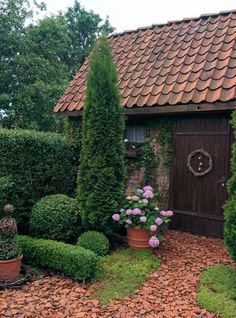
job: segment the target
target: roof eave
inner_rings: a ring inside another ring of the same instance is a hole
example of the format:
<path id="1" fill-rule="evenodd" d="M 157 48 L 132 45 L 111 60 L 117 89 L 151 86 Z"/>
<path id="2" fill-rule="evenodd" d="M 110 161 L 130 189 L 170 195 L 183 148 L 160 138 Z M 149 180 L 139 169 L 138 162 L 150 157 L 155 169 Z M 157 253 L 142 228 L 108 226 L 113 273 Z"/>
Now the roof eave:
<path id="1" fill-rule="evenodd" d="M 227 111 L 231 111 L 236 109 L 236 100 L 230 100 L 232 101 L 224 102 L 204 103 L 192 104 L 194 103 L 188 104 L 169 105 L 159 106 L 161 105 L 155 106 L 132 107 L 129 108 L 125 107 L 125 115 L 135 116 L 136 115 L 160 115 L 184 113 L 210 112 Z M 80 116 L 83 114 L 83 110 L 78 111 L 77 109 L 73 111 L 69 111 L 59 112 L 54 113 L 57 115 L 64 116 Z"/>

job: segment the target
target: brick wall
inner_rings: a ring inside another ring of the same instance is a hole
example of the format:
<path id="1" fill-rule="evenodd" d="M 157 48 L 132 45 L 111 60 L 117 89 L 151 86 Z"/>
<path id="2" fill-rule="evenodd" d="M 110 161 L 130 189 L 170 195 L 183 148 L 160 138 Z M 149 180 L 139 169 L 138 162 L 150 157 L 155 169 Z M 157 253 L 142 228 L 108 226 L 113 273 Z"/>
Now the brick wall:
<path id="1" fill-rule="evenodd" d="M 166 167 L 164 163 L 164 158 L 162 158 L 161 153 L 161 147 L 159 143 L 158 143 L 156 139 L 159 133 L 158 131 L 153 130 L 151 133 L 152 142 L 154 154 L 159 156 L 159 163 L 157 167 L 157 178 L 156 183 L 158 191 L 159 198 L 160 204 L 162 208 L 168 208 L 169 202 L 169 194 L 170 174 L 170 169 L 166 168 Z M 136 188 L 143 184 L 143 180 L 145 169 L 142 167 L 133 171 L 133 172 L 129 178 L 127 185 L 127 194 L 129 194 Z M 132 159 L 135 160 L 137 159 Z"/>

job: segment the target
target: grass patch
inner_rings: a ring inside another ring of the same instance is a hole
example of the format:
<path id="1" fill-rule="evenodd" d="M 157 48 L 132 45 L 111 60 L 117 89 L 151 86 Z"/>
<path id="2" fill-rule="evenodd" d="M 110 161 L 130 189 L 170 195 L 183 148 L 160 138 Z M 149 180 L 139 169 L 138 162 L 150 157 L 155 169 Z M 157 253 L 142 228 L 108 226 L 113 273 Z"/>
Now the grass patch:
<path id="1" fill-rule="evenodd" d="M 218 265 L 210 268 L 203 272 L 200 278 L 200 287 L 197 296 L 197 301 L 200 306 L 205 308 L 210 311 L 221 315 L 225 318 L 236 318 L 236 270 L 228 266 L 222 265 Z"/>
<path id="2" fill-rule="evenodd" d="M 158 269 L 160 265 L 159 259 L 154 255 L 152 251 L 148 250 L 140 250 L 134 251 L 130 249 L 125 249 L 114 252 L 112 255 L 105 256 L 100 259 L 101 264 L 100 269 L 97 274 L 97 277 L 100 282 L 96 291 L 91 298 L 99 300 L 103 304 L 107 304 L 111 300 L 116 298 L 120 299 L 124 298 L 127 294 L 131 294 L 133 296 L 135 292 L 144 281 L 146 276 L 152 272 Z"/>

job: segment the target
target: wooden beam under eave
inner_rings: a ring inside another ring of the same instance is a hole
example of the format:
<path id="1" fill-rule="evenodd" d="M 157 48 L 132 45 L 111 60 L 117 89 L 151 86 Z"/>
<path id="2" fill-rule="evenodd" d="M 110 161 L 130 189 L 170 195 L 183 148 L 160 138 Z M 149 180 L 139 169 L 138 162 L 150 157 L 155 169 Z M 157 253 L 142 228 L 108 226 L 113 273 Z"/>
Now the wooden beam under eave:
<path id="1" fill-rule="evenodd" d="M 236 99 L 235 101 L 223 102 L 208 103 L 190 104 L 184 104 L 169 106 L 151 106 L 139 107 L 125 108 L 125 115 L 135 116 L 136 115 L 156 115 L 179 114 L 184 113 L 186 114 L 193 113 L 210 112 L 231 111 L 236 109 Z M 83 111 L 67 111 L 63 112 L 59 112 L 55 113 L 56 115 L 69 116 L 81 116 L 83 113 Z"/>

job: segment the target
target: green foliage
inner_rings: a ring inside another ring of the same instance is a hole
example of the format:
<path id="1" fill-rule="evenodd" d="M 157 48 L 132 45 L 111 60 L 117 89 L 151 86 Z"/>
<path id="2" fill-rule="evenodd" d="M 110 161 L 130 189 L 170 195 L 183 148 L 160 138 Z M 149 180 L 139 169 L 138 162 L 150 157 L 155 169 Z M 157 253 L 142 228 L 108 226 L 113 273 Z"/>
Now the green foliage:
<path id="1" fill-rule="evenodd" d="M 159 133 L 156 139 L 157 141 L 160 145 L 160 152 L 159 156 L 163 158 L 164 166 L 168 169 L 170 169 L 171 164 L 173 147 L 172 146 L 172 124 L 174 120 L 174 118 L 171 119 L 167 118 L 160 118 L 162 119 L 157 118 L 159 119 L 154 119 L 149 122 L 148 125 L 149 129 L 154 129 L 158 131 L 159 131 Z"/>
<path id="2" fill-rule="evenodd" d="M 135 160 L 130 159 L 126 160 L 127 172 L 126 180 L 133 174 L 133 172 L 143 167 L 145 168 L 144 172 L 144 176 L 142 181 L 142 185 L 149 184 L 153 187 L 158 194 L 159 198 L 158 199 L 162 206 L 166 208 L 168 205 L 168 200 L 169 188 L 160 188 L 157 183 L 157 180 L 159 172 L 164 173 L 167 178 L 170 174 L 170 170 L 172 158 L 172 124 L 175 118 L 163 117 L 158 117 L 149 120 L 145 123 L 148 133 L 144 144 L 135 145 L 139 148 L 140 157 L 133 159 Z M 153 144 L 156 140 L 160 147 L 156 154 L 153 150 Z M 134 121 L 128 122 L 128 126 L 130 125 L 134 126 L 140 123 L 140 122 L 136 120 Z M 157 136 L 153 135 L 153 131 L 158 132 Z"/>
<path id="3" fill-rule="evenodd" d="M 47 131 L 58 131 L 62 129 L 63 119 L 53 115 L 52 109 L 67 86 L 69 81 L 81 65 L 93 46 L 98 35 L 102 33 L 105 28 L 108 32 L 112 30 L 107 20 L 103 24 L 100 16 L 90 11 L 86 11 L 77 1 L 63 13 L 47 16 L 40 20 L 35 21 L 33 12 L 45 9 L 43 5 L 35 5 L 33 0 L 0 0 L 0 19 L 1 37 L 0 50 L 1 54 L 0 65 L 0 125 L 7 128 L 20 128 L 35 129 Z"/>
<path id="4" fill-rule="evenodd" d="M 76 190 L 76 178 L 78 169 L 79 159 L 81 151 L 82 145 L 82 116 L 78 117 L 67 117 L 64 126 L 64 135 L 65 133 L 67 139 L 70 144 L 72 151 L 72 174 L 71 185 L 72 187 L 70 192 L 73 196 L 75 195 L 74 191 Z"/>
<path id="5" fill-rule="evenodd" d="M 65 20 L 68 27 L 68 34 L 70 42 L 69 51 L 67 54 L 65 62 L 69 70 L 71 75 L 74 75 L 78 68 L 84 61 L 84 60 L 89 54 L 98 36 L 104 33 L 108 34 L 115 30 L 112 28 L 107 18 L 102 24 L 102 20 L 100 16 L 92 11 L 86 11 L 77 0 L 74 3 L 73 7 L 69 7 L 63 16 Z"/>
<path id="6" fill-rule="evenodd" d="M 120 103 L 120 98 L 117 83 L 117 73 L 112 58 L 110 46 L 107 39 L 101 38 L 91 57 L 90 70 L 87 80 L 87 91 L 83 121 L 83 126 L 82 147 L 80 165 L 78 176 L 78 198 L 80 211 L 84 228 L 98 230 L 106 233 L 110 231 L 112 222 L 111 217 L 112 213 L 118 209 L 122 202 L 124 189 L 124 143 L 123 139 L 124 131 L 124 120 L 123 109 Z"/>
<path id="7" fill-rule="evenodd" d="M 14 236 L 0 236 L 0 260 L 8 260 L 13 259 L 18 257 L 23 254 L 22 253 L 21 249 L 17 241 L 16 241 Z"/>
<path id="8" fill-rule="evenodd" d="M 146 140 L 142 147 L 142 155 L 141 159 L 142 165 L 145 168 L 143 182 L 144 185 L 148 185 L 147 184 L 151 186 L 156 190 L 157 186 L 156 187 L 157 173 L 157 168 L 159 164 L 159 157 L 155 155 L 154 151 L 153 150 L 153 146 L 150 141 L 150 137 L 146 139 Z"/>
<path id="9" fill-rule="evenodd" d="M 232 146 L 232 153 L 231 164 L 231 168 L 232 176 L 228 183 L 228 193 L 233 196 L 235 196 L 236 194 L 236 143 L 234 142 Z M 233 112 L 232 117 L 231 124 L 233 128 L 234 134 L 235 139 L 236 137 L 236 112 Z"/>
<path id="10" fill-rule="evenodd" d="M 234 261 L 236 262 L 236 199 L 235 195 L 232 195 L 232 196 L 224 206 L 224 215 L 225 219 L 224 232 L 224 241 L 227 248 Z"/>
<path id="11" fill-rule="evenodd" d="M 102 233 L 95 231 L 88 231 L 84 233 L 79 237 L 77 244 L 82 247 L 89 250 L 93 251 L 96 255 L 101 256 L 105 256 L 109 251 L 109 242 L 105 235 Z"/>
<path id="12" fill-rule="evenodd" d="M 236 308 L 236 270 L 228 266 L 220 265 L 212 267 L 203 272 L 200 278 L 200 287 L 197 296 L 197 300 L 200 306 L 205 308 L 208 310 L 223 316 L 225 318 L 235 318 Z"/>
<path id="13" fill-rule="evenodd" d="M 1 160 L 0 169 L 0 187 L 1 185 L 0 197 L 1 209 L 6 204 L 10 203 L 14 205 L 15 209 L 14 215 L 19 223 L 27 224 L 29 215 L 32 207 L 40 198 L 46 195 L 58 193 L 66 193 L 70 187 L 71 177 L 71 154 L 70 147 L 65 139 L 56 134 L 21 130 L 10 130 L 0 129 L 0 156 Z"/>
<path id="14" fill-rule="evenodd" d="M 40 238 L 69 242 L 76 240 L 82 230 L 81 225 L 81 221 L 76 200 L 65 195 L 61 194 L 45 196 L 34 205 L 30 219 L 30 231 L 33 236 Z"/>
<path id="15" fill-rule="evenodd" d="M 111 255 L 106 256 L 100 259 L 100 269 L 97 274 L 97 277 L 100 282 L 96 291 L 91 297 L 98 299 L 102 304 L 106 304 L 111 300 L 117 298 L 122 299 L 128 294 L 134 295 L 136 289 L 138 289 L 144 281 L 146 276 L 152 272 L 158 269 L 160 262 L 156 256 L 149 250 L 140 250 L 134 251 L 130 249 L 123 249 L 115 252 Z"/>
<path id="16" fill-rule="evenodd" d="M 37 239 L 26 236 L 18 236 L 17 239 L 23 251 L 24 259 L 26 263 L 51 269 L 61 271 L 74 279 L 81 281 L 89 280 L 93 278 L 96 271 L 97 265 L 97 258 L 94 253 L 85 249 L 81 247 L 51 240 Z"/>
<path id="17" fill-rule="evenodd" d="M 228 183 L 228 188 L 229 198 L 228 202 L 224 205 L 224 214 L 225 218 L 224 235 L 225 239 L 224 241 L 226 246 L 234 261 L 236 262 L 236 144 L 234 141 L 232 148 L 231 169 L 232 175 Z M 231 121 L 234 131 L 234 135 L 236 138 L 236 112 L 234 112 L 232 116 L 232 121 Z"/>

